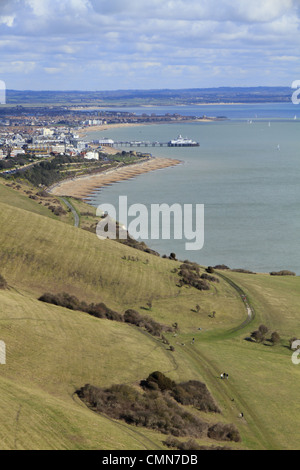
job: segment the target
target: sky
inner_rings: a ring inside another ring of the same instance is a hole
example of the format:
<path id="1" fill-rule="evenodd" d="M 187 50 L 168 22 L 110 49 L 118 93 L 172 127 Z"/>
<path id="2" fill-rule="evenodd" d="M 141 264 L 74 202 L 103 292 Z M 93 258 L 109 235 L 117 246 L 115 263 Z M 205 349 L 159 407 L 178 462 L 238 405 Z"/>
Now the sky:
<path id="1" fill-rule="evenodd" d="M 226 86 L 290 86 L 294 80 L 300 80 L 300 0 L 108 0 L 0 0 L 0 77 L 9 89 L 24 90 L 99 90 L 221 87 Z"/>

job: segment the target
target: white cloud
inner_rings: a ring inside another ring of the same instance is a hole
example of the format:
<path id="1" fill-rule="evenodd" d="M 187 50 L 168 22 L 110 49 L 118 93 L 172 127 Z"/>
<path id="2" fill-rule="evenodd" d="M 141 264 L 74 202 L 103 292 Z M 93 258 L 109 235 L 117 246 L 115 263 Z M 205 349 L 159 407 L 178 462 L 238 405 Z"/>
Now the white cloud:
<path id="1" fill-rule="evenodd" d="M 284 76 L 284 64 L 289 63 L 291 70 L 286 71 L 287 82 L 289 74 L 297 75 L 300 69 L 297 61 L 287 58 L 300 56 L 296 46 L 300 41 L 299 24 L 300 0 L 151 0 L 34 0 L 0 0 L 0 39 L 2 74 L 18 69 L 24 69 L 29 77 L 32 72 L 33 83 L 41 82 L 40 88 L 51 78 L 53 86 L 60 81 L 62 72 L 68 86 L 79 88 L 78 84 L 84 76 L 85 88 L 97 84 L 97 74 L 101 74 L 103 87 L 107 76 L 107 87 L 119 88 L 128 82 L 128 87 L 145 87 L 177 86 L 182 76 L 182 86 L 195 86 L 198 77 L 220 77 L 224 74 L 230 81 L 234 75 L 244 80 L 249 70 L 249 80 L 264 80 L 264 70 L 271 69 L 276 77 L 276 68 Z M 14 75 L 14 83 L 21 79 Z"/>

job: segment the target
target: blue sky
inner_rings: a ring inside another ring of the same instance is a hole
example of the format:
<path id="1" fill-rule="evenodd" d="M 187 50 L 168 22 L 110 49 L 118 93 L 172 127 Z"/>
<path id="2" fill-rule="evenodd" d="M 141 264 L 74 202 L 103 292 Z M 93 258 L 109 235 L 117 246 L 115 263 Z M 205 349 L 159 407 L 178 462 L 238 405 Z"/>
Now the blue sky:
<path id="1" fill-rule="evenodd" d="M 224 86 L 291 85 L 293 80 L 300 80 L 300 0 L 94 0 L 0 0 L 0 80 L 4 80 L 9 89 L 60 90 L 104 90 L 127 89 L 186 88 Z"/>

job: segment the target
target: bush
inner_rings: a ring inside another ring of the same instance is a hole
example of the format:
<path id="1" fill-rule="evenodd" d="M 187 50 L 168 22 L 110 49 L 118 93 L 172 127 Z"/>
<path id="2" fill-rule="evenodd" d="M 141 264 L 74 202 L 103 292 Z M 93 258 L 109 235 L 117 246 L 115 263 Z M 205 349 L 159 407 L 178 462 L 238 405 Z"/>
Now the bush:
<path id="1" fill-rule="evenodd" d="M 256 330 L 258 331 L 254 331 L 251 335 L 251 338 L 255 340 L 257 343 L 261 343 L 265 340 L 265 336 L 260 332 L 262 331 Z"/>
<path id="2" fill-rule="evenodd" d="M 212 426 L 208 429 L 208 436 L 209 438 L 221 441 L 229 441 L 240 442 L 241 440 L 239 433 L 236 427 L 232 424 L 225 424 L 219 423 Z"/>
<path id="3" fill-rule="evenodd" d="M 176 384 L 162 373 L 158 371 L 157 371 L 150 374 L 147 379 L 141 382 L 141 386 L 146 389 L 166 391 L 166 390 L 171 391 L 175 388 Z"/>
<path id="4" fill-rule="evenodd" d="M 207 273 L 209 274 L 213 274 L 215 271 L 213 267 L 209 266 L 206 270 Z"/>
<path id="5" fill-rule="evenodd" d="M 174 387 L 172 391 L 172 395 L 179 404 L 193 406 L 201 411 L 208 412 L 220 413 L 220 409 L 219 409 L 210 393 L 205 384 L 198 381 L 191 381 L 179 384 Z"/>
<path id="6" fill-rule="evenodd" d="M 177 437 L 183 436 L 204 437 L 207 431 L 208 425 L 196 417 L 186 411 L 167 396 L 157 392 L 149 391 L 141 393 L 133 388 L 126 385 L 115 385 L 108 389 L 102 389 L 94 387 L 90 385 L 89 384 L 77 391 L 78 396 L 99 413 L 104 413 L 112 419 L 118 419 L 124 421 L 128 424 L 149 428 L 165 434 L 170 434 Z"/>
<path id="7" fill-rule="evenodd" d="M 63 307 L 72 310 L 82 311 L 98 318 L 102 318 L 110 320 L 122 322 L 123 320 L 123 316 L 107 307 L 104 303 L 96 304 L 89 304 L 89 305 L 84 302 L 78 300 L 77 297 L 70 295 L 67 293 L 56 294 L 44 293 L 39 299 L 40 301 Z"/>
<path id="8" fill-rule="evenodd" d="M 2 275 L 0 275 L 0 289 L 3 290 L 7 289 L 8 287 L 8 285 L 6 281 Z"/>
<path id="9" fill-rule="evenodd" d="M 208 290 L 211 288 L 210 287 L 207 281 L 200 276 L 200 269 L 198 265 L 194 263 L 190 263 L 190 264 L 185 263 L 180 266 L 180 271 L 179 273 L 181 277 L 180 284 L 183 285 L 188 285 L 202 291 L 203 290 Z M 204 275 L 203 273 L 203 276 L 208 276 L 209 278 L 208 274 Z"/>
<path id="10" fill-rule="evenodd" d="M 271 339 L 270 340 L 274 346 L 280 343 L 280 336 L 277 332 L 273 332 L 271 336 Z"/>
<path id="11" fill-rule="evenodd" d="M 198 381 L 191 381 L 177 384 L 162 373 L 157 371 L 149 375 L 147 379 L 141 382 L 141 385 L 144 389 L 165 391 L 169 391 L 172 397 L 180 404 L 186 406 L 193 406 L 202 411 L 220 413 L 220 411 L 213 398 L 207 388 L 205 384 Z"/>
<path id="12" fill-rule="evenodd" d="M 221 265 L 216 265 L 214 268 L 214 269 L 219 270 L 229 270 L 231 269 L 227 266 L 223 264 Z"/>
<path id="13" fill-rule="evenodd" d="M 264 336 L 268 333 L 269 330 L 268 329 L 265 325 L 260 325 L 259 329 L 260 333 Z"/>
<path id="14" fill-rule="evenodd" d="M 143 388 L 143 392 L 127 385 L 115 385 L 109 388 L 103 389 L 87 384 L 76 392 L 80 398 L 97 412 L 104 413 L 111 418 L 123 420 L 128 424 L 150 428 L 165 434 L 170 434 L 175 437 L 186 436 L 199 438 L 208 436 L 213 439 L 228 441 L 230 440 L 238 442 L 240 437 L 236 427 L 230 424 L 220 424 L 210 425 L 184 409 L 183 405 L 175 402 L 171 393 L 180 386 L 185 390 L 186 398 L 185 403 L 192 405 L 199 399 L 199 389 L 202 395 L 209 394 L 205 385 L 194 381 L 181 384 L 177 384 L 157 370 L 148 376 L 147 380 L 141 382 Z M 171 437 L 165 443 L 170 447 L 176 447 L 180 445 L 182 449 L 196 449 L 196 442 L 179 443 Z"/>
<path id="15" fill-rule="evenodd" d="M 88 304 L 78 299 L 74 296 L 64 293 L 58 294 L 44 293 L 39 299 L 40 301 L 70 309 L 84 312 L 95 317 L 120 322 L 126 322 L 146 329 L 151 335 L 160 337 L 163 332 L 173 332 L 172 328 L 158 323 L 148 316 L 143 316 L 134 310 L 127 310 L 124 315 L 121 314 L 107 307 L 104 303 L 94 304 L 95 303 Z"/>
<path id="16" fill-rule="evenodd" d="M 281 270 L 283 271 L 275 272 L 271 272 L 270 275 L 273 276 L 296 276 L 296 273 L 295 273 L 291 271 L 285 270 Z"/>

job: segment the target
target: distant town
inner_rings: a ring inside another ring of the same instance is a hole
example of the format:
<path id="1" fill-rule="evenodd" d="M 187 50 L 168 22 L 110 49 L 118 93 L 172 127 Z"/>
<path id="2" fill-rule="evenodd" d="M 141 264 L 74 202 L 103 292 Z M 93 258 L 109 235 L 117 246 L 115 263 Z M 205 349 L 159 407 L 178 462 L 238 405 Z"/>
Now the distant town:
<path id="1" fill-rule="evenodd" d="M 185 122 L 204 120 L 216 120 L 212 118 L 192 116 L 184 116 L 176 113 L 160 115 L 144 113 L 140 115 L 129 112 L 105 111 L 94 110 L 86 111 L 75 110 L 65 107 L 25 108 L 21 106 L 11 108 L 2 108 L 0 115 L 0 174 L 11 174 L 21 169 L 25 169 L 43 159 L 47 159 L 57 155 L 67 155 L 71 157 L 81 157 L 87 160 L 99 160 L 99 155 L 110 147 L 113 147 L 114 142 L 110 139 L 87 140 L 87 133 L 94 130 L 108 129 L 112 125 L 134 125 L 145 124 Z"/>

